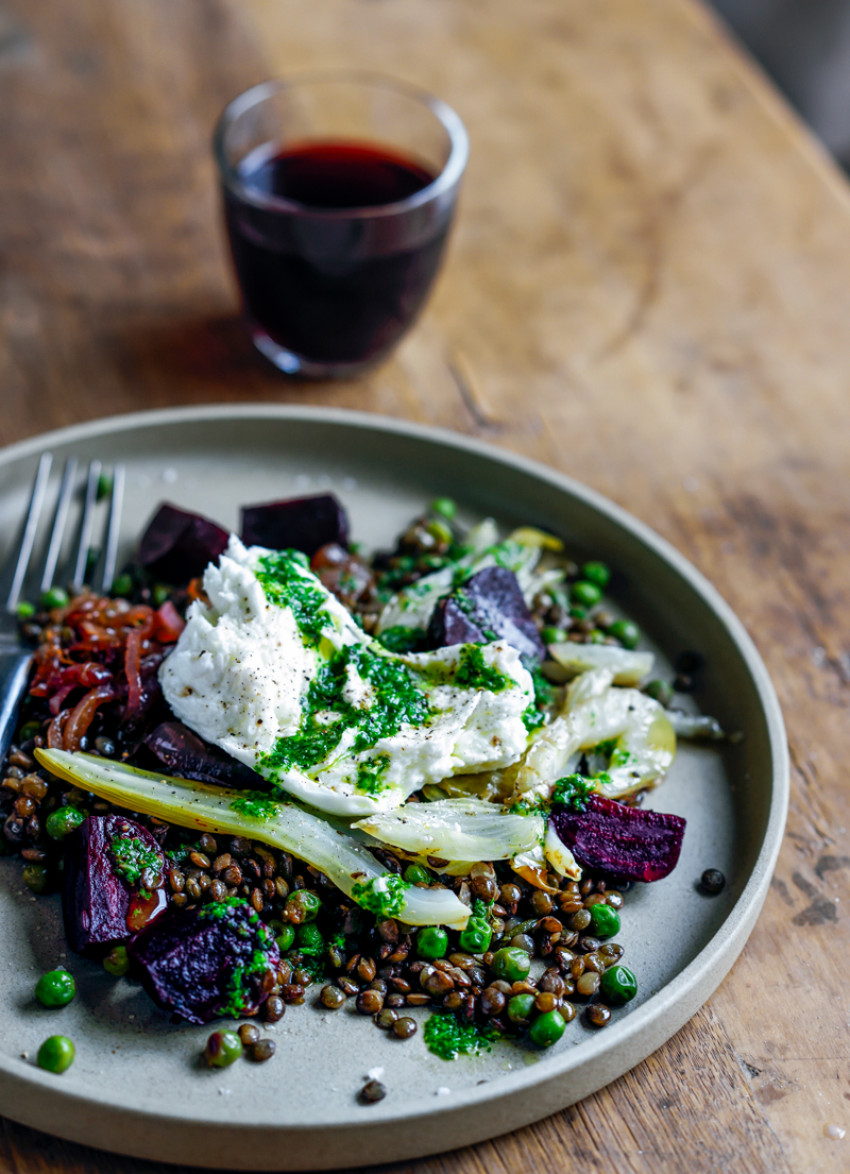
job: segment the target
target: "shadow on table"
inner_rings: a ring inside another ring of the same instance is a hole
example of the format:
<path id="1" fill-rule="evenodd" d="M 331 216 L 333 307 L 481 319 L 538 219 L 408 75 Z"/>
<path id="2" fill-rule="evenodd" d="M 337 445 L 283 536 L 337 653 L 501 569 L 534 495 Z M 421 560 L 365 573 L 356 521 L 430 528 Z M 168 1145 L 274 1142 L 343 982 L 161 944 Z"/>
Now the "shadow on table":
<path id="1" fill-rule="evenodd" d="M 134 379 L 157 384 L 164 399 L 171 390 L 183 393 L 188 389 L 202 388 L 207 396 L 219 393 L 232 395 L 234 387 L 250 384 L 252 391 L 280 392 L 282 380 L 256 352 L 239 316 L 231 314 L 213 314 L 195 317 L 176 318 L 125 328 L 113 335 L 111 342 L 116 363 Z"/>
<path id="2" fill-rule="evenodd" d="M 134 400 L 145 399 L 136 405 L 140 408 L 167 407 L 171 405 L 234 401 L 301 402 L 309 389 L 311 403 L 339 403 L 348 398 L 360 381 L 311 381 L 282 375 L 255 350 L 241 317 L 235 314 L 213 313 L 183 318 L 175 317 L 142 324 L 123 325 L 113 330 L 105 341 L 112 354 L 113 366 Z"/>

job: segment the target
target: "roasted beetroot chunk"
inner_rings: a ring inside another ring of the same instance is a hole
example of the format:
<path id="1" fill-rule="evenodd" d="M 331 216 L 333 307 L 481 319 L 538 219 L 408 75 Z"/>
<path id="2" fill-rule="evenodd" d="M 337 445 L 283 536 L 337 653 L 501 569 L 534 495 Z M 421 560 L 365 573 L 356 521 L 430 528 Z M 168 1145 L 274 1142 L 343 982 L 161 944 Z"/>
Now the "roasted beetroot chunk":
<path id="1" fill-rule="evenodd" d="M 241 537 L 246 546 L 259 545 L 275 550 L 296 549 L 312 557 L 318 549 L 332 542 L 346 548 L 349 540 L 349 525 L 346 510 L 333 494 L 325 494 L 244 507 L 241 511 Z"/>
<path id="2" fill-rule="evenodd" d="M 166 903 L 165 894 L 160 888 L 165 872 L 165 859 L 156 841 L 146 828 L 122 816 L 111 814 L 104 816 L 89 816 L 69 838 L 64 873 L 63 910 L 66 933 L 69 943 L 74 951 L 96 954 L 113 945 L 126 942 L 140 929 L 164 911 Z"/>
<path id="3" fill-rule="evenodd" d="M 479 571 L 439 603 L 431 618 L 428 635 L 432 648 L 464 643 L 481 643 L 499 639 L 504 640 L 518 650 L 523 657 L 538 662 L 544 658 L 546 651 L 524 599 L 515 574 L 507 568 L 492 566 Z"/>
<path id="4" fill-rule="evenodd" d="M 171 584 L 182 584 L 200 575 L 209 563 L 215 561 L 223 553 L 229 538 L 228 532 L 214 522 L 198 514 L 186 511 L 165 502 L 159 508 L 149 523 L 139 542 L 135 561 L 155 576 Z"/>
<path id="5" fill-rule="evenodd" d="M 655 881 L 667 876 L 675 867 L 678 861 L 686 822 L 683 817 L 628 806 L 592 793 L 587 797 L 585 810 L 576 812 L 563 808 L 554 808 L 550 818 L 561 840 L 569 847 L 579 864 L 587 868 L 600 871 L 617 881 Z"/>
<path id="6" fill-rule="evenodd" d="M 176 721 L 168 721 L 158 724 L 144 739 L 144 745 L 168 774 L 175 775 L 203 782 L 238 787 L 252 787 L 258 784 L 258 776 L 251 769 L 205 742 L 181 723 Z"/>
<path id="7" fill-rule="evenodd" d="M 220 1017 L 238 1017 L 255 1014 L 273 986 L 281 956 L 271 930 L 263 924 L 254 909 L 242 898 L 229 898 L 220 902 L 211 902 L 198 909 L 172 909 L 130 945 L 129 952 L 133 972 L 160 1007 L 193 1023 L 202 1024 Z"/>

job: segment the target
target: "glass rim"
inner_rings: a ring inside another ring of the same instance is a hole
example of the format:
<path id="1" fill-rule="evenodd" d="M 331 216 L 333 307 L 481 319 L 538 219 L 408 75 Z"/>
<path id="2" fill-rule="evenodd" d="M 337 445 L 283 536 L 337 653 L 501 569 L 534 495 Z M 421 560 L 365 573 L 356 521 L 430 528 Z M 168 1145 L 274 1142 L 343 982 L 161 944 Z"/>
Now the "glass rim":
<path id="1" fill-rule="evenodd" d="M 213 134 L 213 153 L 223 184 L 243 201 L 261 209 L 301 213 L 318 218 L 368 219 L 392 216 L 431 202 L 458 183 L 465 169 L 469 152 L 469 137 L 464 123 L 452 107 L 426 90 L 380 73 L 368 71 L 325 69 L 292 74 L 284 78 L 273 78 L 245 90 L 227 104 L 218 119 Z M 225 150 L 225 140 L 229 128 L 239 116 L 273 95 L 307 84 L 356 84 L 396 92 L 428 108 L 446 132 L 450 145 L 449 156 L 437 176 L 422 189 L 403 199 L 386 204 L 337 209 L 315 208 L 293 199 L 261 192 L 245 184 L 235 167 L 228 161 Z"/>

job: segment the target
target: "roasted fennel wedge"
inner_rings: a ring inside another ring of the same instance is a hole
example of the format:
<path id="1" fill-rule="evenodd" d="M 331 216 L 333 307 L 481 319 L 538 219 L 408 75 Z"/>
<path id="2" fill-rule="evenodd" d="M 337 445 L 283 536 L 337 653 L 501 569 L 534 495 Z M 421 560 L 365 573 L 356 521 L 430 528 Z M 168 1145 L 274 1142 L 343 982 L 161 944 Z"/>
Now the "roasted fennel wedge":
<path id="1" fill-rule="evenodd" d="M 363 839 L 292 802 L 282 802 L 264 795 L 149 772 L 85 753 L 38 749 L 36 753 L 40 764 L 52 773 L 127 810 L 158 817 L 185 828 L 213 833 L 246 836 L 290 853 L 326 874 L 340 890 L 369 912 L 381 917 L 396 917 L 409 925 L 442 925 L 463 929 L 471 912 L 450 889 L 415 887 L 380 866 Z"/>

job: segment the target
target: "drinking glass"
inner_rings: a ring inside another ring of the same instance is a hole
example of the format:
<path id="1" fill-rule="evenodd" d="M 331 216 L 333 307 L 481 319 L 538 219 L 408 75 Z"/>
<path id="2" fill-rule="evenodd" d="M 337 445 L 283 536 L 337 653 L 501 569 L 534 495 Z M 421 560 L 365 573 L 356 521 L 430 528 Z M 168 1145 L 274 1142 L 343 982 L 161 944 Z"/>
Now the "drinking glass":
<path id="1" fill-rule="evenodd" d="M 263 83 L 241 94 L 225 108 L 214 133 L 214 152 L 220 175 L 226 230 L 245 315 L 254 344 L 281 372 L 306 378 L 351 377 L 386 356 L 413 323 L 426 300 L 443 257 L 468 153 L 468 136 L 458 115 L 442 101 L 410 85 L 370 73 L 327 71 Z"/>

